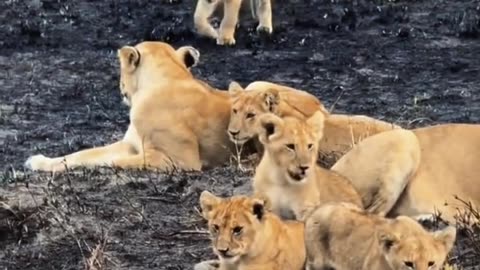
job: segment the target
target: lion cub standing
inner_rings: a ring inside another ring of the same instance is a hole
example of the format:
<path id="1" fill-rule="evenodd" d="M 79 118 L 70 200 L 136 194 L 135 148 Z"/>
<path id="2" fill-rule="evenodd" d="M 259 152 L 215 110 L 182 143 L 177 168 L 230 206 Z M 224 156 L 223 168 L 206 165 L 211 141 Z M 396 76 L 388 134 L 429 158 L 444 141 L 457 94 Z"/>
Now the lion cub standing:
<path id="1" fill-rule="evenodd" d="M 235 43 L 234 33 L 242 3 L 242 0 L 198 0 L 194 14 L 194 25 L 199 34 L 216 39 L 218 45 L 234 45 Z M 271 0 L 250 0 L 250 7 L 253 17 L 258 18 L 259 24 L 257 28 L 257 32 L 264 32 L 270 34 L 273 32 L 272 21 Z M 221 4 L 224 8 L 223 17 L 218 33 L 209 22 L 210 18 Z"/>
<path id="2" fill-rule="evenodd" d="M 207 191 L 203 191 L 200 197 L 200 203 L 203 216 L 207 220 L 214 251 L 220 260 L 205 261 L 195 265 L 194 270 L 211 270 L 215 269 L 224 270 L 299 270 L 303 269 L 306 257 L 304 237 L 304 224 L 296 221 L 283 221 L 277 216 L 266 209 L 265 201 L 257 198 L 251 198 L 244 196 L 235 196 L 228 198 L 220 198 Z"/>
<path id="3" fill-rule="evenodd" d="M 265 149 L 262 159 L 257 167 L 253 182 L 254 193 L 268 198 L 272 205 L 273 211 L 285 218 L 292 218 L 292 213 L 295 219 L 302 220 L 316 207 L 327 202 L 349 202 L 363 208 L 360 196 L 348 179 L 337 173 L 323 168 L 316 164 L 318 146 L 322 135 L 324 116 L 321 111 L 317 111 L 310 118 L 303 120 L 292 117 L 281 118 L 271 113 L 263 114 L 258 120 L 258 136 Z"/>
<path id="4" fill-rule="evenodd" d="M 306 219 L 305 232 L 308 236 L 306 240 L 307 256 L 307 270 L 331 269 L 340 270 L 436 270 L 441 269 L 447 255 L 453 246 L 456 238 L 456 231 L 454 227 L 448 227 L 440 231 L 432 232 L 427 232 L 421 225 L 411 218 L 404 216 L 399 216 L 394 219 L 389 219 L 367 213 L 355 206 L 347 203 L 331 203 L 318 208 Z"/>

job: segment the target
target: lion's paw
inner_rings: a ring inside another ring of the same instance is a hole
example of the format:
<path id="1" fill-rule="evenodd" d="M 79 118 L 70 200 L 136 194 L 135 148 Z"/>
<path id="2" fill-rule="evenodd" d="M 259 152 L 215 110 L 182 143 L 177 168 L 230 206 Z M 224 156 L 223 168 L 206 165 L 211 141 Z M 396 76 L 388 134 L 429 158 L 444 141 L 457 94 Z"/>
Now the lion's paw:
<path id="1" fill-rule="evenodd" d="M 38 155 L 30 156 L 26 161 L 24 164 L 25 167 L 31 170 L 36 171 L 58 171 L 62 170 L 62 164 L 55 159 L 46 157 L 44 155 L 40 154 Z"/>
<path id="2" fill-rule="evenodd" d="M 259 25 L 256 29 L 257 33 L 262 34 L 268 34 L 268 35 L 272 34 L 273 30 L 272 27 L 268 26 Z"/>
<path id="3" fill-rule="evenodd" d="M 219 269 L 220 265 L 219 261 L 217 260 L 209 260 L 205 261 L 198 263 L 194 265 L 194 270 L 215 270 Z"/>
<path id="4" fill-rule="evenodd" d="M 217 45 L 231 45 L 229 46 L 235 45 L 236 41 L 234 37 L 232 36 L 233 37 L 219 36 L 221 37 L 217 38 Z"/>

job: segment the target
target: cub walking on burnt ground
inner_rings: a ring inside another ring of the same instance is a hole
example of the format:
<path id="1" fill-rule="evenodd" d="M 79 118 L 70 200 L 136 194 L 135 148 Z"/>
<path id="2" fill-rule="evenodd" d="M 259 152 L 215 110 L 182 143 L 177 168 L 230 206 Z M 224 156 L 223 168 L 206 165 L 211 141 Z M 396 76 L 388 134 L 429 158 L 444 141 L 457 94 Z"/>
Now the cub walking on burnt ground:
<path id="1" fill-rule="evenodd" d="M 237 42 L 234 37 L 236 25 L 237 25 L 240 10 L 243 1 L 247 5 L 249 4 L 253 17 L 258 19 L 259 23 L 257 27 L 257 32 L 271 34 L 273 30 L 272 23 L 272 19 L 271 0 L 198 0 L 194 14 L 194 24 L 195 28 L 199 34 L 212 38 L 217 40 L 217 45 L 233 45 Z M 222 5 L 223 7 L 223 18 L 218 31 L 210 24 L 209 20 L 212 16 Z"/>
<path id="2" fill-rule="evenodd" d="M 268 198 L 272 205 L 273 212 L 285 218 L 291 218 L 302 220 L 316 207 L 324 203 L 333 201 L 340 202 L 350 202 L 363 208 L 362 199 L 348 179 L 337 173 L 320 167 L 316 162 L 319 142 L 322 136 L 324 117 L 323 112 L 318 111 L 305 121 L 292 117 L 281 118 L 271 113 L 262 115 L 258 120 L 258 136 L 265 149 L 262 159 L 257 167 L 253 181 L 254 194 Z"/>
<path id="3" fill-rule="evenodd" d="M 327 269 L 344 270 L 440 270 L 447 256 L 454 244 L 456 236 L 456 229 L 451 226 L 439 231 L 431 232 L 426 231 L 418 222 L 407 216 L 399 216 L 394 219 L 389 219 L 368 213 L 356 206 L 348 203 L 330 203 L 317 208 L 307 219 L 305 225 L 307 256 L 307 270 L 323 270 Z"/>
<path id="4" fill-rule="evenodd" d="M 243 196 L 235 196 L 228 198 L 220 198 L 207 191 L 203 191 L 199 198 L 203 217 L 207 220 L 214 253 L 218 256 L 219 260 L 213 260 L 205 261 L 195 265 L 194 270 L 303 270 L 306 256 L 305 252 L 304 223 L 295 221 L 283 221 L 277 216 L 269 211 L 268 205 L 265 200 L 259 198 Z"/>

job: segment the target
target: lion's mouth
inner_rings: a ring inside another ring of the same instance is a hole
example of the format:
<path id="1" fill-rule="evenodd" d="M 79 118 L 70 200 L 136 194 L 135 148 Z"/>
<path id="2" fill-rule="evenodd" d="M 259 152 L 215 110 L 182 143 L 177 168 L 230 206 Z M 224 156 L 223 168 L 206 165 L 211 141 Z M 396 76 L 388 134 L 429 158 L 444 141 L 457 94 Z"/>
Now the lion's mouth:
<path id="1" fill-rule="evenodd" d="M 287 170 L 288 174 L 290 177 L 291 178 L 296 181 L 300 181 L 304 179 L 306 175 L 305 173 L 298 173 L 292 172 L 289 170 Z"/>
<path id="2" fill-rule="evenodd" d="M 248 138 L 244 138 L 238 139 L 240 138 L 233 138 L 231 135 L 230 138 L 232 142 L 233 142 L 237 145 L 242 145 L 246 143 L 249 139 Z"/>

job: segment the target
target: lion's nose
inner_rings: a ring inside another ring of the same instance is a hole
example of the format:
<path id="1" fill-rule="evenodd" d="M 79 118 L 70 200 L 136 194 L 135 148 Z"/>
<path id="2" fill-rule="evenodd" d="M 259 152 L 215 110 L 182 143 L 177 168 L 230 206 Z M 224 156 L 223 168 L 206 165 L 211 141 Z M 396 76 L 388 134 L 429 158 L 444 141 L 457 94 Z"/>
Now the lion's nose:
<path id="1" fill-rule="evenodd" d="M 238 135 L 239 133 L 239 131 L 235 131 L 229 130 L 229 134 L 234 137 Z"/>
<path id="2" fill-rule="evenodd" d="M 222 249 L 218 249 L 219 253 L 221 253 L 222 256 L 226 256 L 229 250 L 229 248 L 226 248 Z"/>
<path id="3" fill-rule="evenodd" d="M 309 169 L 309 166 L 299 166 L 299 168 L 303 174 L 304 173 Z"/>

